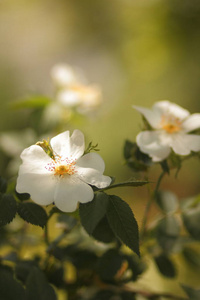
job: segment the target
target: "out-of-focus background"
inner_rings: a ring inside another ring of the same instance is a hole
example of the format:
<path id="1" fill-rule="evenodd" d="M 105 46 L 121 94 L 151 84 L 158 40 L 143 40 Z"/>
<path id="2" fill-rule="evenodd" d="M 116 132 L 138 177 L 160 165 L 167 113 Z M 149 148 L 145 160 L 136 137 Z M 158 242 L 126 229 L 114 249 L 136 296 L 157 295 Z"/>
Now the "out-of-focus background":
<path id="1" fill-rule="evenodd" d="M 95 118 L 91 118 L 81 123 L 79 128 L 86 134 L 87 141 L 98 142 L 101 154 L 106 163 L 106 173 L 116 177 L 118 181 L 134 176 L 123 163 L 123 145 L 126 138 L 133 141 L 141 126 L 141 116 L 132 108 L 132 104 L 151 107 L 155 101 L 168 99 L 186 108 L 192 113 L 200 110 L 199 100 L 200 84 L 200 2 L 196 0 L 87 0 L 62 0 L 58 1 L 48 0 L 0 0 L 0 99 L 1 103 L 0 116 L 0 131 L 5 132 L 25 129 L 30 126 L 29 121 L 29 114 L 26 110 L 18 111 L 9 109 L 9 104 L 34 93 L 38 93 L 52 96 L 52 83 L 50 72 L 53 66 L 58 63 L 66 63 L 82 69 L 90 83 L 96 83 L 101 86 L 104 102 Z M 185 163 L 177 180 L 173 174 L 164 181 L 164 186 L 169 187 L 181 197 L 185 197 L 199 193 L 199 165 L 193 160 Z M 145 206 L 138 198 L 133 202 L 134 192 L 125 191 L 128 202 L 136 209 Z M 9 158 L 1 149 L 0 166 L 2 177 Z M 155 172 L 150 174 L 150 179 L 155 182 L 159 170 L 155 167 Z M 141 197 L 146 197 L 146 191 L 142 190 Z"/>

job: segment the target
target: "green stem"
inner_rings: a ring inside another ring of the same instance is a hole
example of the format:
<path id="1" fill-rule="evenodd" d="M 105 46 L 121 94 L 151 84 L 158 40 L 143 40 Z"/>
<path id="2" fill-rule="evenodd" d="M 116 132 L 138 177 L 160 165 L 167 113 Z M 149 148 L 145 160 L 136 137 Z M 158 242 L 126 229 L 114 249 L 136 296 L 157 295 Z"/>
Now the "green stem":
<path id="1" fill-rule="evenodd" d="M 150 210 L 152 204 L 160 186 L 162 180 L 166 172 L 164 170 L 160 175 L 159 177 L 154 191 L 150 197 L 148 202 L 147 203 L 143 218 L 142 222 L 140 238 L 141 238 L 141 240 L 143 239 L 146 231 L 146 226 Z"/>

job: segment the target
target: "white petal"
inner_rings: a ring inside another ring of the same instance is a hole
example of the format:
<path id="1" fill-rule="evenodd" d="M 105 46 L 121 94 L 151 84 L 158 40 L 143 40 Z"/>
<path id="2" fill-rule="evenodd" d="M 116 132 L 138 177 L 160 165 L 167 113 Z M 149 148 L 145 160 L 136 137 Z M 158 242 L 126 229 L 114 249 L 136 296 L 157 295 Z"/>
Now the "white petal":
<path id="1" fill-rule="evenodd" d="M 189 132 L 196 129 L 200 128 L 200 113 L 195 113 L 197 114 L 193 114 L 188 117 L 182 124 L 183 130 L 184 128 L 185 132 Z"/>
<path id="2" fill-rule="evenodd" d="M 73 176 L 72 176 L 68 178 L 70 179 L 65 180 L 65 178 L 59 180 L 58 184 L 56 188 L 55 197 L 55 205 L 61 210 L 65 212 L 72 212 L 76 210 L 78 202 L 84 203 L 89 202 L 93 200 L 94 194 L 92 188 L 88 185 L 77 178 Z"/>
<path id="3" fill-rule="evenodd" d="M 98 170 L 102 175 L 105 169 L 105 165 L 104 161 L 99 154 L 95 153 L 88 153 L 77 160 L 77 166 L 84 168 L 92 168 Z"/>
<path id="4" fill-rule="evenodd" d="M 57 181 L 55 177 L 50 173 L 46 174 L 37 174 L 23 173 L 18 176 L 16 188 L 17 192 L 22 193 L 29 193 L 31 197 L 32 200 L 38 204 L 43 205 L 48 205 L 52 203 L 54 199 L 54 194 L 55 188 Z"/>
<path id="5" fill-rule="evenodd" d="M 186 155 L 190 154 L 191 151 L 200 151 L 200 136 L 196 135 L 188 134 L 176 134 L 171 142 L 171 146 L 175 153 L 179 154 L 180 155 Z"/>
<path id="6" fill-rule="evenodd" d="M 161 120 L 161 113 L 160 115 L 159 111 L 154 111 L 147 108 L 137 106 L 133 106 L 133 108 L 134 108 L 142 114 L 146 119 L 151 126 L 156 129 L 159 125 Z"/>
<path id="7" fill-rule="evenodd" d="M 66 131 L 52 138 L 50 142 L 54 152 L 64 158 L 69 157 L 67 158 L 77 159 L 81 156 L 83 155 L 85 147 L 84 136 L 82 132 L 78 130 L 74 130 L 74 131 L 71 137 L 69 135 L 69 131 Z"/>
<path id="8" fill-rule="evenodd" d="M 90 168 L 85 168 L 77 167 L 77 174 L 79 178 L 83 181 L 87 183 L 95 186 L 99 188 L 104 188 L 110 185 L 111 181 L 112 181 L 110 177 L 108 176 L 103 175 L 98 171 L 94 169 Z"/>
<path id="9" fill-rule="evenodd" d="M 48 164 L 52 162 L 52 160 L 39 145 L 33 145 L 28 148 L 24 149 L 20 156 L 23 162 L 21 166 L 20 167 L 19 174 L 26 173 L 31 173 L 44 174 L 48 172 L 46 168 L 45 168 Z"/>
<path id="10" fill-rule="evenodd" d="M 165 100 L 166 101 L 162 101 L 156 102 L 153 106 L 154 113 L 155 112 L 157 112 L 161 114 L 171 114 L 176 117 L 182 120 L 189 116 L 190 115 L 189 111 L 183 108 L 176 104 Z"/>
<path id="11" fill-rule="evenodd" d="M 147 154 L 151 157 L 153 161 L 161 161 L 168 157 L 168 156 L 170 153 L 170 148 L 163 138 L 163 133 L 159 131 L 143 131 L 138 134 L 136 138 L 137 145 L 138 145 L 141 151 Z"/>
<path id="12" fill-rule="evenodd" d="M 59 92 L 57 96 L 57 100 L 63 105 L 68 107 L 72 107 L 76 106 L 80 103 L 81 97 L 80 93 L 78 93 L 72 90 L 68 89 L 69 90 L 63 90 Z"/>

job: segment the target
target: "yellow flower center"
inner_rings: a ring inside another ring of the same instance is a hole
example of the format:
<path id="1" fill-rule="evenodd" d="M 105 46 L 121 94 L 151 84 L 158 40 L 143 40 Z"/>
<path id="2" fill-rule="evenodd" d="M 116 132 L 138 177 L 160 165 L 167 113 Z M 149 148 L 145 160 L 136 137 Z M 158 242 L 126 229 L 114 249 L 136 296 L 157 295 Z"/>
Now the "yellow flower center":
<path id="1" fill-rule="evenodd" d="M 71 175 L 75 174 L 75 167 L 76 161 L 67 158 L 65 159 L 58 158 L 52 162 L 45 167 L 47 170 L 53 172 L 55 176 L 56 175 L 63 177 L 66 175 Z"/>
<path id="2" fill-rule="evenodd" d="M 72 165 L 59 165 L 55 167 L 55 173 L 53 174 L 62 176 L 66 174 L 72 175 L 73 173 L 74 175 L 74 166 Z"/>
<path id="3" fill-rule="evenodd" d="M 166 132 L 171 134 L 172 133 L 179 132 L 181 129 L 181 124 L 182 124 L 180 119 L 176 117 L 175 117 L 172 115 L 163 115 L 161 120 L 161 124 L 160 124 L 162 129 L 166 131 Z"/>

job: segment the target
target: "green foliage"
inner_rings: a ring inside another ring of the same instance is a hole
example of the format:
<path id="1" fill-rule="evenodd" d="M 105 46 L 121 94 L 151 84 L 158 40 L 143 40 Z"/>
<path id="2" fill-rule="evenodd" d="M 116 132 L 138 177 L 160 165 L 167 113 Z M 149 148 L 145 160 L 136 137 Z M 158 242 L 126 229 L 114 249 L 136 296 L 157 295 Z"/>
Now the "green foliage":
<path id="1" fill-rule="evenodd" d="M 111 283 L 117 280 L 117 272 L 119 272 L 122 265 L 124 261 L 124 257 L 115 249 L 110 249 L 102 255 L 100 259 L 98 261 L 96 268 L 97 273 L 102 281 L 108 282 Z"/>
<path id="2" fill-rule="evenodd" d="M 33 109 L 38 108 L 42 108 L 48 105 L 51 101 L 48 97 L 41 95 L 33 95 L 29 97 L 28 97 L 25 99 L 17 101 L 12 103 L 11 106 L 14 109 L 18 109 L 29 108 Z"/>
<path id="3" fill-rule="evenodd" d="M 81 204 L 79 210 L 80 214 L 81 222 L 83 226 L 89 234 L 101 240 L 111 242 L 113 234 L 124 243 L 137 254 L 139 255 L 139 241 L 138 226 L 132 211 L 127 203 L 118 197 L 113 195 L 108 195 L 102 192 L 96 194 L 93 201 L 85 204 Z M 104 233 L 107 236 L 103 237 Z"/>
<path id="4" fill-rule="evenodd" d="M 25 201 L 30 199 L 30 194 L 26 193 L 18 193 L 16 190 L 15 193 L 17 197 L 20 201 Z"/>
<path id="5" fill-rule="evenodd" d="M 3 300 L 14 300 L 18 299 L 23 300 L 27 300 L 25 297 L 25 291 L 23 287 L 19 282 L 15 280 L 13 272 L 13 270 L 9 267 L 5 265 L 0 265 L 0 299 Z"/>
<path id="6" fill-rule="evenodd" d="M 188 295 L 189 299 L 194 300 L 199 300 L 200 298 L 200 289 L 195 289 L 188 286 L 184 284 L 181 284 L 181 286 L 187 295 Z"/>
<path id="7" fill-rule="evenodd" d="M 106 214 L 109 201 L 109 196 L 106 194 L 102 192 L 98 193 L 96 193 L 93 199 L 93 201 L 83 204 L 80 203 L 79 210 L 81 221 L 85 229 L 88 233 L 90 236 L 93 233 L 96 227 L 100 221 Z"/>
<path id="8" fill-rule="evenodd" d="M 178 208 L 178 200 L 175 194 L 169 191 L 158 191 L 155 198 L 156 202 L 160 208 L 164 213 L 171 213 L 175 212 Z"/>
<path id="9" fill-rule="evenodd" d="M 30 202 L 24 202 L 18 204 L 17 211 L 20 217 L 26 221 L 26 222 L 39 226 L 43 228 L 46 225 L 47 219 L 48 218 L 45 210 L 40 206 L 34 203 Z"/>
<path id="10" fill-rule="evenodd" d="M 3 226 L 11 222 L 14 218 L 16 214 L 17 210 L 17 205 L 15 200 L 13 196 L 9 194 L 0 194 L 0 226 Z"/>
<path id="11" fill-rule="evenodd" d="M 57 298 L 54 290 L 50 284 L 48 283 L 47 279 L 43 273 L 39 268 L 35 267 L 34 266 L 28 276 L 26 283 L 26 300 L 36 300 L 34 299 L 41 300 L 56 300 Z"/>
<path id="12" fill-rule="evenodd" d="M 192 202 L 190 198 L 188 201 L 186 201 L 183 208 L 182 217 L 185 227 L 192 237 L 197 240 L 200 240 L 200 226 L 199 228 L 200 220 L 200 203 L 194 199 Z"/>
<path id="13" fill-rule="evenodd" d="M 109 202 L 107 214 L 108 220 L 112 230 L 119 239 L 133 251 L 138 255 L 140 255 L 139 250 L 139 238 L 138 227 L 137 222 L 131 209 L 127 203 L 125 202 L 120 198 L 114 195 L 113 195 L 109 197 Z"/>
<path id="14" fill-rule="evenodd" d="M 134 143 L 128 140 L 126 140 L 124 145 L 124 149 L 123 152 L 125 160 L 127 164 L 132 170 L 136 172 L 141 171 L 147 171 L 148 167 L 150 167 L 153 163 L 150 157 L 147 155 L 141 152 L 136 143 Z"/>
<path id="15" fill-rule="evenodd" d="M 6 193 L 7 187 L 7 181 L 3 178 L 0 176 L 0 193 Z"/>
<path id="16" fill-rule="evenodd" d="M 160 245 L 165 252 L 171 252 L 176 243 L 179 236 L 180 230 L 180 226 L 179 222 L 175 216 L 171 215 L 168 215 L 162 219 L 158 224 L 156 230 L 156 234 L 157 240 Z"/>
<path id="17" fill-rule="evenodd" d="M 193 268 L 198 268 L 199 270 L 200 266 L 200 253 L 198 247 L 197 249 L 187 246 L 183 249 L 183 254 L 187 261 L 191 264 Z"/>
<path id="18" fill-rule="evenodd" d="M 168 256 L 164 254 L 160 254 L 160 255 L 155 257 L 155 261 L 156 265 L 163 276 L 171 278 L 174 278 L 176 275 L 176 269 L 173 262 L 172 261 Z"/>

